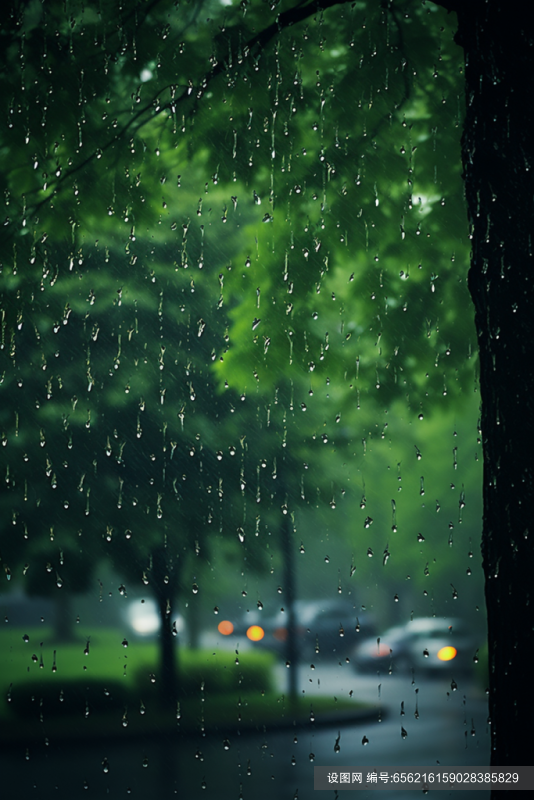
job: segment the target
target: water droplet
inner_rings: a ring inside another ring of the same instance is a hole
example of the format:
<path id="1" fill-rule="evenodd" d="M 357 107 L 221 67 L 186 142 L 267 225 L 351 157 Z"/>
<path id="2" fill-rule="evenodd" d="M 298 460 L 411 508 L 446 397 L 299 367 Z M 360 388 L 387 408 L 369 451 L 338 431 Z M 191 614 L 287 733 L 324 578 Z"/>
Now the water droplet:
<path id="1" fill-rule="evenodd" d="M 406 739 L 408 734 L 406 730 L 401 726 L 401 735 L 402 739 Z"/>
<path id="2" fill-rule="evenodd" d="M 368 737 L 364 735 L 362 739 L 362 745 L 364 746 L 368 744 L 369 742 L 369 741 Z"/>

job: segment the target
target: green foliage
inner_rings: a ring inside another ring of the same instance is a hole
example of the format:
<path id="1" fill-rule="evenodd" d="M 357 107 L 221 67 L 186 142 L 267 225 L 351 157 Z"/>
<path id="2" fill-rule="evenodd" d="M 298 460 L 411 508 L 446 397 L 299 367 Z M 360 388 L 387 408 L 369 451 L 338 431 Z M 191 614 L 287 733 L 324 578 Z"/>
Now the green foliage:
<path id="1" fill-rule="evenodd" d="M 56 643 L 50 633 L 41 629 L 24 631 L 30 640 L 27 644 L 23 639 L 23 630 L 18 628 L 2 632 L 0 639 L 3 652 L 10 652 L 0 667 L 0 690 L 2 694 L 2 715 L 9 711 L 19 715 L 37 717 L 42 713 L 45 718 L 72 714 L 83 715 L 111 713 L 128 707 L 138 709 L 142 701 L 151 707 L 158 702 L 159 667 L 157 642 L 147 642 L 131 639 L 125 649 L 118 631 L 102 629 L 89 641 L 79 639 L 71 643 Z M 236 663 L 235 653 L 222 651 L 216 653 L 182 647 L 180 651 L 178 672 L 179 692 L 182 699 L 200 696 L 204 690 L 208 698 L 219 694 L 247 692 L 273 692 L 272 669 L 276 658 L 270 653 L 247 652 L 240 655 Z M 33 657 L 37 640 L 43 643 L 37 656 Z"/>
<path id="2" fill-rule="evenodd" d="M 418 507 L 420 475 L 414 473 L 409 503 L 398 499 L 399 541 L 389 536 L 392 491 L 389 479 L 420 439 L 399 429 L 386 455 L 385 412 L 402 407 L 408 423 L 423 414 L 426 437 L 439 442 L 439 425 L 468 407 L 474 381 L 475 334 L 465 280 L 469 247 L 460 170 L 461 59 L 446 12 L 421 4 L 337 3 L 320 12 L 308 3 L 246 4 L 224 8 L 220 3 L 73 3 L 18 4 L 3 13 L 1 93 L 4 125 L 0 145 L 7 166 L 0 179 L 6 206 L 1 253 L 0 417 L 2 492 L 0 555 L 4 570 L 37 591 L 83 590 L 92 579 L 92 568 L 105 558 L 137 585 L 164 584 L 170 596 L 201 579 L 204 559 L 224 557 L 239 563 L 242 572 L 280 562 L 278 532 L 283 511 L 294 526 L 323 506 L 337 509 L 336 534 L 358 549 L 370 547 L 368 529 L 352 530 L 362 493 L 367 493 L 380 534 L 377 552 L 391 551 L 387 569 L 401 575 L 434 560 L 444 576 L 455 557 L 441 528 L 431 555 L 423 555 L 413 532 L 434 526 Z M 433 492 L 445 457 L 439 453 L 424 479 Z M 469 498 L 480 476 L 469 468 L 461 481 Z M 410 516 L 413 538 L 399 539 Z M 163 551 L 165 563 L 157 577 L 155 563 Z"/>
<path id="3" fill-rule="evenodd" d="M 183 648 L 179 655 L 179 675 L 180 691 L 185 696 L 201 696 L 204 691 L 207 698 L 217 694 L 244 692 L 270 692 L 274 691 L 272 672 L 275 661 L 274 655 L 266 652 L 248 652 L 240 653 L 237 659 L 235 653 L 222 650 L 217 651 L 189 650 Z"/>
<path id="4" fill-rule="evenodd" d="M 85 681 L 72 679 L 56 681 L 54 685 L 50 682 L 36 681 L 28 682 L 14 692 L 10 701 L 10 709 L 18 716 L 38 720 L 42 714 L 44 719 L 73 715 L 81 719 L 85 715 L 123 711 L 126 705 L 133 699 L 126 686 L 118 681 L 89 680 Z"/>

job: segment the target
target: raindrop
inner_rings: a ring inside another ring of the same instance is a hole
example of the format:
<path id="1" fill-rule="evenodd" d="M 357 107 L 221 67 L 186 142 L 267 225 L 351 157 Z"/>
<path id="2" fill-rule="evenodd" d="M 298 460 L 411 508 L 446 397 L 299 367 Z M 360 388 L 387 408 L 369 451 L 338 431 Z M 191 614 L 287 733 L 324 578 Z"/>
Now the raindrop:
<path id="1" fill-rule="evenodd" d="M 408 734 L 407 735 L 407 731 L 401 726 L 401 735 L 402 739 L 406 739 Z"/>

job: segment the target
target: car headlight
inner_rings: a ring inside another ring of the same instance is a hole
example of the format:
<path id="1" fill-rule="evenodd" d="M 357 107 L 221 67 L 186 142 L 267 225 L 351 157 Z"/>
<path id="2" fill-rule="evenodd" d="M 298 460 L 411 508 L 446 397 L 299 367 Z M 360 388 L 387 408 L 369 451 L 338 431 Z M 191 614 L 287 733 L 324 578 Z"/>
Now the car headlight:
<path id="1" fill-rule="evenodd" d="M 449 646 L 445 646 L 440 649 L 437 654 L 438 659 L 442 661 L 450 661 L 456 657 L 457 653 L 456 647 Z"/>
<path id="2" fill-rule="evenodd" d="M 251 625 L 247 630 L 246 634 L 248 638 L 252 641 L 259 641 L 264 638 L 265 633 L 262 627 L 258 625 Z"/>

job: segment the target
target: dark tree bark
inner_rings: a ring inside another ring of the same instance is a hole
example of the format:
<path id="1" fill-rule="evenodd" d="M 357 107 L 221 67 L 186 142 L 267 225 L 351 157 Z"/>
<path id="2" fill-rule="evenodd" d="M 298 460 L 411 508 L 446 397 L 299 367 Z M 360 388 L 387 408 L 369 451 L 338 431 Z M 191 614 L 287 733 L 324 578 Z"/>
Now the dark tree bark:
<path id="1" fill-rule="evenodd" d="M 491 764 L 497 766 L 532 765 L 531 725 L 534 712 L 534 549 L 533 545 L 534 473 L 534 294 L 533 289 L 534 103 L 533 27 L 527 18 L 525 5 L 517 0 L 482 0 L 466 3 L 441 3 L 458 14 L 457 42 L 465 49 L 467 112 L 462 143 L 465 186 L 472 233 L 472 253 L 468 284 L 475 306 L 480 358 L 480 377 L 484 455 L 484 512 L 482 550 L 488 620 L 490 676 Z"/>
<path id="2" fill-rule="evenodd" d="M 174 600 L 178 585 L 178 579 L 177 564 L 170 561 L 166 547 L 160 547 L 153 552 L 150 581 L 158 607 L 161 622 L 160 637 L 160 658 L 159 693 L 162 707 L 172 709 L 178 698 L 179 691 L 176 652 L 176 640 L 172 630 L 172 615 Z"/>
<path id="3" fill-rule="evenodd" d="M 292 521 L 289 512 L 282 515 L 280 532 L 281 536 L 281 549 L 284 561 L 284 596 L 287 615 L 287 638 L 285 642 L 284 654 L 286 661 L 289 665 L 288 672 L 288 695 L 291 701 L 297 700 L 297 678 L 299 662 L 299 655 L 296 644 L 296 624 L 295 609 L 296 587 L 296 571 L 295 566 Z M 285 492 L 286 486 L 284 482 L 283 487 Z M 287 466 L 284 462 L 283 469 Z"/>

